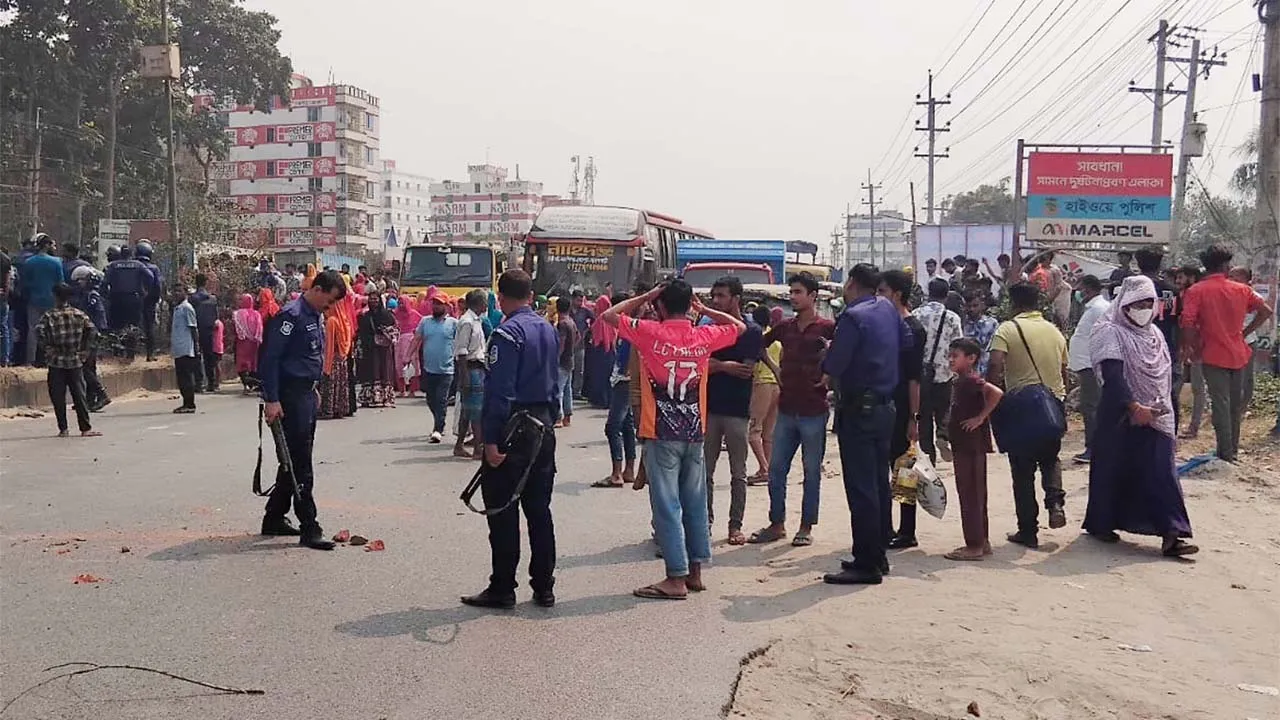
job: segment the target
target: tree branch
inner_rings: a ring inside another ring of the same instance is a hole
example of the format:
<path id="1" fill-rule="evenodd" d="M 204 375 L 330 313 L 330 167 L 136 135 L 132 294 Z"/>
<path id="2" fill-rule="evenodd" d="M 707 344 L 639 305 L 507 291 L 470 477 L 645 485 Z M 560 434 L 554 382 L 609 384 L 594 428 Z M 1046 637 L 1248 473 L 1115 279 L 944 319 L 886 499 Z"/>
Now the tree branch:
<path id="1" fill-rule="evenodd" d="M 243 695 L 264 695 L 266 691 L 259 689 L 243 689 L 217 685 L 189 678 L 162 670 L 141 666 L 119 664 L 103 665 L 95 663 L 78 661 L 59 664 L 44 669 L 45 672 L 77 666 L 88 666 L 81 669 L 62 673 L 46 679 L 26 689 L 0 707 L 0 715 L 4 714 L 13 704 L 26 695 L 57 680 L 91 673 L 101 670 L 128 670 L 145 672 L 159 675 L 216 691 L 224 694 Z"/>

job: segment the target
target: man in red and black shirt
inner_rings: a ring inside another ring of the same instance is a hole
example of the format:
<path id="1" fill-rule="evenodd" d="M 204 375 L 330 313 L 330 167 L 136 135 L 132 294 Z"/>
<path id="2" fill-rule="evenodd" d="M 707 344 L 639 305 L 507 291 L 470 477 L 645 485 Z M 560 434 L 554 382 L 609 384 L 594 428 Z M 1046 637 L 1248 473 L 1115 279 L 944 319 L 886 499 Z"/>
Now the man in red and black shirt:
<path id="1" fill-rule="evenodd" d="M 769 471 L 770 525 L 750 536 L 750 543 L 767 543 L 785 538 L 787 476 L 797 450 L 801 451 L 804 477 L 800 528 L 792 540 L 792 545 L 803 546 L 812 544 L 811 529 L 818 521 L 821 469 L 825 448 L 829 408 L 822 366 L 823 356 L 834 335 L 835 323 L 816 314 L 819 284 L 811 274 L 804 272 L 789 277 L 790 300 L 796 316 L 784 320 L 765 334 L 763 342 L 765 349 L 775 342 L 781 343 L 783 348 L 779 379 L 780 387 L 779 404 Z"/>

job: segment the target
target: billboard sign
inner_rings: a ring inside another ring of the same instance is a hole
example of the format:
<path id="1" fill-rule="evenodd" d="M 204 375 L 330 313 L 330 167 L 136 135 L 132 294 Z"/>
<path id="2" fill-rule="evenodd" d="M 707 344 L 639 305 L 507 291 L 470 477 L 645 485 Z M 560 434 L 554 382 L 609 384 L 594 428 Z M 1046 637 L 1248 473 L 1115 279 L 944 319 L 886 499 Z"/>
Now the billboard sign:
<path id="1" fill-rule="evenodd" d="M 275 232 L 275 247 L 324 247 L 336 245 L 336 230 L 332 228 L 323 228 L 308 227 L 304 228 L 278 228 Z"/>
<path id="2" fill-rule="evenodd" d="M 1170 241 L 1172 178 L 1172 154 L 1153 154 L 1033 152 L 1029 155 L 1027 201 L 1027 239 L 1048 243 L 1095 243 L 1121 245 L 1164 244 Z"/>

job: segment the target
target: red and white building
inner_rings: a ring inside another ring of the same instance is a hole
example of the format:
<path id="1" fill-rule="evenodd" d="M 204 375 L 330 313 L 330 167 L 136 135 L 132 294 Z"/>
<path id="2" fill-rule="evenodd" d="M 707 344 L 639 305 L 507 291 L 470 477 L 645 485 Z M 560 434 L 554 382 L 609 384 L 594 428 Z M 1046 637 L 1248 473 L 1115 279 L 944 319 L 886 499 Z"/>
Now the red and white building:
<path id="1" fill-rule="evenodd" d="M 526 234 L 543 206 L 543 183 L 519 179 L 509 180 L 506 168 L 486 164 L 468 166 L 469 179 L 465 182 L 448 180 L 431 184 L 431 201 L 432 237 L 438 240 L 484 242 L 497 247 L 511 247 L 516 240 Z"/>
<path id="2" fill-rule="evenodd" d="M 379 99 L 361 89 L 345 85 L 317 86 L 297 75 L 288 103 L 277 98 L 270 113 L 232 103 L 217 103 L 212 96 L 196 96 L 195 105 L 217 113 L 232 146 L 227 161 L 215 162 L 209 173 L 215 193 L 235 202 L 249 218 L 239 240 L 243 246 L 272 248 L 277 251 L 317 251 L 353 255 L 382 248 L 379 194 L 383 167 L 379 155 Z"/>

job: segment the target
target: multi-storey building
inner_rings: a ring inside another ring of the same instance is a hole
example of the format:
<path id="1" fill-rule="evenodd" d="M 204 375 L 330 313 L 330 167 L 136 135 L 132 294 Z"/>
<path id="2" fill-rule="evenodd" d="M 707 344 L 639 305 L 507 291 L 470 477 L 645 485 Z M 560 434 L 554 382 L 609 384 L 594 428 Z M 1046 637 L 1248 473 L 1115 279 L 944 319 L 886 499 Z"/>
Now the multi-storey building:
<path id="1" fill-rule="evenodd" d="M 395 160 L 382 160 L 381 232 L 390 256 L 393 247 L 403 247 L 424 242 L 432 228 L 431 219 L 432 185 L 435 179 L 401 169 Z"/>
<path id="2" fill-rule="evenodd" d="M 506 168 L 485 164 L 468 166 L 469 179 L 465 182 L 448 180 L 431 184 L 432 235 L 440 239 L 486 242 L 496 248 L 511 249 L 529 230 L 543 205 L 543 183 L 518 179 L 508 180 Z"/>
<path id="3" fill-rule="evenodd" d="M 865 214 L 849 216 L 846 220 L 845 270 L 859 263 L 870 263 L 886 269 L 900 268 L 910 264 L 909 222 L 901 213 L 894 211 L 880 211 L 873 217 Z"/>
<path id="4" fill-rule="evenodd" d="M 379 155 L 379 99 L 361 89 L 345 85 L 314 86 L 303 76 L 296 76 L 288 103 L 276 98 L 270 111 L 216 101 L 212 96 L 196 97 L 196 105 L 215 113 L 225 128 L 231 149 L 228 160 L 214 163 L 209 172 L 215 194 L 233 200 L 248 217 L 239 242 L 245 246 L 270 248 L 293 259 L 320 252 L 359 256 L 383 246 L 378 224 L 382 208 L 379 200 L 382 167 Z"/>

